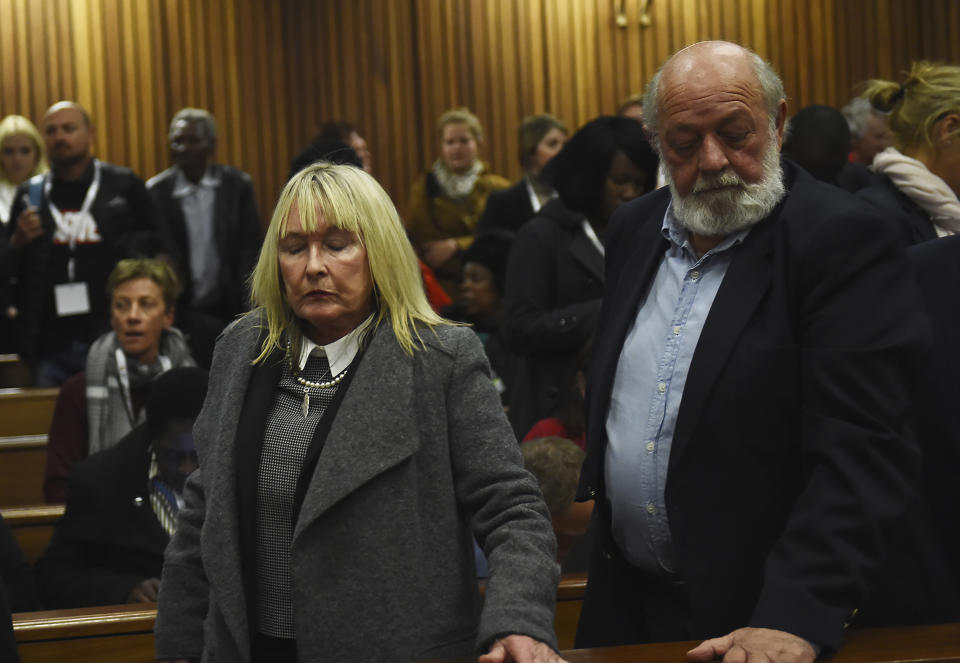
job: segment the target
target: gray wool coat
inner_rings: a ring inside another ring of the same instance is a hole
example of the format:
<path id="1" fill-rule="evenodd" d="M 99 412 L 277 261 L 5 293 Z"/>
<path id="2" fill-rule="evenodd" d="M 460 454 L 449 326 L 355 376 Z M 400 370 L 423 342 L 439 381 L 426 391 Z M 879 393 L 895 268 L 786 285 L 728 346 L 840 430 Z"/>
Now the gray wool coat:
<path id="1" fill-rule="evenodd" d="M 329 431 L 294 529 L 291 557 L 295 629 L 301 661 L 398 661 L 471 655 L 488 647 L 496 636 L 523 633 L 556 647 L 553 616 L 558 575 L 553 531 L 536 482 L 523 468 L 519 449 L 491 381 L 481 344 L 469 328 L 447 326 L 419 330 L 426 347 L 406 355 L 386 322 L 374 331 Z M 188 479 L 178 530 L 166 552 L 155 632 L 158 659 L 188 658 L 244 663 L 250 660 L 249 631 L 240 556 L 234 439 L 254 358 L 259 352 L 260 320 L 250 315 L 229 328 L 218 344 L 210 374 L 209 393 L 194 430 L 201 467 Z M 488 557 L 490 574 L 484 603 L 479 598 L 472 548 L 474 534 Z"/>

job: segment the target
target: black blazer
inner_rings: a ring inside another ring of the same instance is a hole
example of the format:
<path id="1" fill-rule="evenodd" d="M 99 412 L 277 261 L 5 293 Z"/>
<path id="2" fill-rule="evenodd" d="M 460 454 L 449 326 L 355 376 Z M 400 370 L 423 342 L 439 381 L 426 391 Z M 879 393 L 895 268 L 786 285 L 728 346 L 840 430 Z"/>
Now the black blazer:
<path id="1" fill-rule="evenodd" d="M 209 172 L 221 180 L 216 192 L 214 214 L 215 231 L 214 236 L 220 259 L 219 285 L 221 296 L 221 307 L 215 313 L 226 320 L 249 309 L 247 279 L 258 259 L 263 236 L 250 177 L 245 173 L 229 166 L 214 164 L 209 167 Z M 177 167 L 171 167 L 150 180 L 147 185 L 159 211 L 160 219 L 160 230 L 166 241 L 174 250 L 174 258 L 183 280 L 184 291 L 181 297 L 181 305 L 189 308 L 193 297 L 187 228 L 179 199 L 174 198 L 173 193 L 178 171 Z"/>
<path id="2" fill-rule="evenodd" d="M 905 194 L 900 191 L 887 176 L 876 176 L 872 185 L 859 189 L 855 195 L 873 206 L 882 213 L 881 217 L 896 229 L 904 247 L 910 246 L 937 238 L 935 227 L 928 214 Z"/>
<path id="3" fill-rule="evenodd" d="M 57 523 L 50 545 L 36 565 L 37 580 L 46 609 L 67 608 L 125 603 L 129 592 L 140 582 L 149 578 L 160 578 L 164 553 L 169 537 L 156 518 L 149 501 L 148 476 L 150 435 L 146 424 L 142 424 L 122 438 L 115 446 L 87 458 L 72 470 L 67 496 L 65 516 Z"/>
<path id="4" fill-rule="evenodd" d="M 957 304 L 960 297 L 960 236 L 952 236 L 909 247 L 908 257 L 921 289 L 922 297 L 930 322 L 933 336 L 933 346 L 914 389 L 914 429 L 923 452 L 924 492 L 933 520 L 934 527 L 951 568 L 954 583 L 960 593 L 960 483 L 955 475 L 960 462 L 960 385 L 957 381 L 960 370 L 960 350 L 957 346 L 957 336 L 960 331 L 960 308 Z"/>
<path id="5" fill-rule="evenodd" d="M 574 385 L 578 353 L 595 330 L 604 288 L 604 258 L 583 231 L 581 214 L 569 210 L 556 198 L 545 205 L 540 214 L 525 225 L 518 234 L 511 251 L 506 282 L 504 326 L 510 346 L 520 359 L 509 407 L 509 416 L 518 437 L 522 438 L 538 420 L 553 415 L 565 389 Z"/>
<path id="6" fill-rule="evenodd" d="M 492 192 L 487 199 L 486 206 L 476 228 L 476 235 L 494 229 L 504 229 L 513 232 L 519 231 L 520 227 L 535 215 L 524 178 L 506 189 Z"/>
<path id="7" fill-rule="evenodd" d="M 718 636 L 744 626 L 767 627 L 794 633 L 829 649 L 836 649 L 854 610 L 864 608 L 859 624 L 922 620 L 951 602 L 924 569 L 922 541 L 911 540 L 919 550 L 895 573 L 914 577 L 912 591 L 880 609 L 865 605 L 885 576 L 879 569 L 891 531 L 908 535 L 907 504 L 915 501 L 920 456 L 906 424 L 909 401 L 905 376 L 928 341 L 928 329 L 901 249 L 873 212 L 848 194 L 787 164 L 788 197 L 738 245 L 704 326 L 689 369 L 669 460 L 665 499 L 673 542 L 693 613 L 685 631 L 690 639 Z M 671 193 L 664 188 L 619 208 L 607 244 L 607 291 L 595 341 L 588 392 L 588 457 L 582 471 L 580 497 L 597 496 L 599 531 L 576 646 L 599 646 L 642 639 L 642 609 L 610 535 L 609 506 L 604 496 L 605 421 L 620 351 L 638 307 L 650 285 L 667 245 L 659 230 Z"/>

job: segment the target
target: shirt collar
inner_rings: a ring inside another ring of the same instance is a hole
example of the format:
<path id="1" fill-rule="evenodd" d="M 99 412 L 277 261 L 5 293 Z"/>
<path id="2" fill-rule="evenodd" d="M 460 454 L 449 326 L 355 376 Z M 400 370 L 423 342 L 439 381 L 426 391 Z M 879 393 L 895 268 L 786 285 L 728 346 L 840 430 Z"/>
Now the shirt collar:
<path id="1" fill-rule="evenodd" d="M 661 228 L 661 235 L 679 249 L 687 251 L 696 260 L 696 253 L 689 239 L 689 232 L 678 223 L 673 211 L 673 204 L 672 199 L 667 208 Z M 736 245 L 742 243 L 752 228 L 752 226 L 727 236 L 720 244 L 706 252 L 699 260 L 702 260 L 707 257 L 727 250 Z"/>
<path id="2" fill-rule="evenodd" d="M 360 349 L 360 342 L 364 333 L 373 321 L 374 314 L 371 314 L 364 322 L 340 339 L 324 346 L 320 346 L 305 336 L 302 337 L 301 349 L 298 366 L 302 372 L 310 355 L 316 353 L 320 356 L 326 356 L 330 367 L 331 375 L 336 376 L 350 365 Z"/>
<path id="3" fill-rule="evenodd" d="M 176 167 L 176 178 L 172 195 L 179 198 L 188 195 L 198 188 L 202 188 L 211 189 L 217 187 L 220 183 L 220 177 L 212 172 L 211 168 L 207 168 L 199 183 L 195 184 L 191 181 L 187 179 L 181 168 Z"/>

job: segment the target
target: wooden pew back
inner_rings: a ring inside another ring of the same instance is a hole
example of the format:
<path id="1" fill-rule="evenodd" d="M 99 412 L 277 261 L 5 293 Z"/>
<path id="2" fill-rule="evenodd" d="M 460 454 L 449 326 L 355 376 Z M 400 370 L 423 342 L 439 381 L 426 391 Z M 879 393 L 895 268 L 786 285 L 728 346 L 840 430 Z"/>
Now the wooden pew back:
<path id="1" fill-rule="evenodd" d="M 12 388 L 10 389 L 0 389 L 0 437 L 46 434 L 49 429 L 59 389 L 55 388 Z"/>
<path id="2" fill-rule="evenodd" d="M 47 434 L 23 435 L 7 437 L 0 437 L 0 507 L 40 504 L 44 502 L 42 487 L 47 453 Z"/>
<path id="3" fill-rule="evenodd" d="M 22 663 L 37 663 L 55 661 L 69 661 L 76 663 L 155 663 L 153 630 L 156 614 L 156 604 L 134 604 L 129 605 L 14 614 L 14 630 Z"/>
<path id="4" fill-rule="evenodd" d="M 25 558 L 31 565 L 35 563 L 46 549 L 52 536 L 57 521 L 64 514 L 64 505 L 42 505 L 12 507 L 0 509 L 0 513 L 9 526 Z"/>

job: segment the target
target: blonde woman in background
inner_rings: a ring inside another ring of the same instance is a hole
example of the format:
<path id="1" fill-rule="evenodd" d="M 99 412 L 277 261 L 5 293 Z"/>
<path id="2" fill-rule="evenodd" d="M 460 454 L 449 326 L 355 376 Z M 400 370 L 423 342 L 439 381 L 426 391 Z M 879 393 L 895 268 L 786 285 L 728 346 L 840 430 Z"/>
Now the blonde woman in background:
<path id="1" fill-rule="evenodd" d="M 960 66 L 937 64 L 922 61 L 914 63 L 902 84 L 884 80 L 871 80 L 866 85 L 864 94 L 878 111 L 889 112 L 889 125 L 894 137 L 894 146 L 885 149 L 874 157 L 872 170 L 880 176 L 880 182 L 858 192 L 861 197 L 882 209 L 899 211 L 900 233 L 906 246 L 960 232 L 960 74 Z"/>
<path id="2" fill-rule="evenodd" d="M 0 122 L 0 223 L 5 228 L 9 221 L 10 212 L 16 188 L 30 177 L 48 171 L 42 139 L 37 129 L 27 118 L 17 115 L 9 115 Z"/>
<path id="3" fill-rule="evenodd" d="M 459 256 L 472 242 L 475 229 L 491 192 L 507 188 L 510 183 L 504 178 L 490 172 L 488 166 L 479 159 L 479 149 L 484 137 L 482 127 L 477 117 L 466 108 L 450 109 L 441 115 L 437 123 L 437 133 L 440 143 L 440 156 L 429 171 L 413 184 L 405 222 L 408 234 L 421 260 L 434 271 L 440 284 L 450 296 L 456 298 L 461 271 Z"/>

